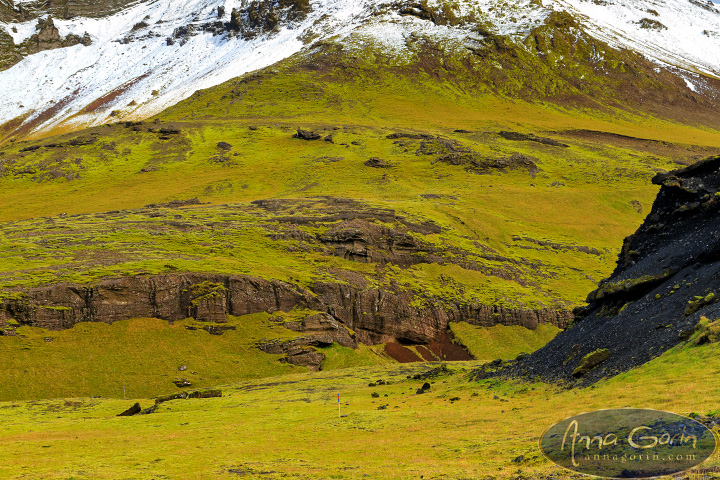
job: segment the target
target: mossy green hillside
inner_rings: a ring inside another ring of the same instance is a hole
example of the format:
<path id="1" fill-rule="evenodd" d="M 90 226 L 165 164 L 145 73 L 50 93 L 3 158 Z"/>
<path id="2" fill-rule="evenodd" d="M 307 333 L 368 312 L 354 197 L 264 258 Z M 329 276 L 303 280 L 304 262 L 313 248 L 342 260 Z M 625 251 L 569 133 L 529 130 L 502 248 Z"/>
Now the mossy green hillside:
<path id="1" fill-rule="evenodd" d="M 257 205 L 240 204 L 158 208 L 24 220 L 1 224 L 0 284 L 5 297 L 18 296 L 18 289 L 59 282 L 90 283 L 109 276 L 169 273 L 183 271 L 249 275 L 280 280 L 308 287 L 319 281 L 344 281 L 341 272 L 350 272 L 363 278 L 367 287 L 416 292 L 418 306 L 439 302 L 478 303 L 530 308 L 563 307 L 581 301 L 595 280 L 605 275 L 614 255 L 609 239 L 601 244 L 579 229 L 577 237 L 561 233 L 554 224 L 552 237 L 563 242 L 531 242 L 528 236 L 513 237 L 512 233 L 534 231 L 536 237 L 547 238 L 541 226 L 528 221 L 527 229 L 508 223 L 499 223 L 505 231 L 491 232 L 488 215 L 460 220 L 465 213 L 451 202 L 426 200 L 421 197 L 413 203 L 424 209 L 402 216 L 395 210 L 389 210 L 396 219 L 390 223 L 371 218 L 378 207 L 387 207 L 387 203 L 353 204 L 356 214 L 370 215 L 370 225 L 403 231 L 408 223 L 437 225 L 436 233 L 412 233 L 424 249 L 442 257 L 442 263 L 420 263 L 402 267 L 390 264 L 357 262 L 338 256 L 332 246 L 323 242 L 323 234 L 342 223 L 335 219 L 344 207 L 325 199 L 286 201 L 282 210 L 272 211 Z M 628 207 L 627 220 L 638 217 Z M 497 219 L 503 219 L 502 209 L 498 207 Z M 209 287 L 206 295 L 218 294 Z"/>
<path id="2" fill-rule="evenodd" d="M 331 49 L 321 52 L 315 63 L 300 57 L 196 94 L 148 122 L 109 125 L 51 138 L 6 143 L 0 150 L 0 291 L 6 298 L 20 295 L 18 289 L 64 281 L 88 284 L 110 276 L 190 271 L 253 275 L 308 286 L 319 280 L 342 281 L 349 276 L 363 280 L 369 288 L 412 291 L 418 308 L 438 302 L 470 303 L 527 308 L 569 308 L 583 302 L 587 293 L 612 270 L 622 239 L 634 231 L 648 212 L 657 190 L 649 181 L 657 173 L 711 154 L 720 142 L 720 133 L 707 125 L 685 124 L 641 109 L 627 110 L 606 102 L 600 105 L 509 97 L 474 80 L 473 70 L 448 57 L 446 67 L 419 63 L 426 55 L 381 68 L 369 57 Z M 440 253 L 442 261 L 399 266 L 381 262 L 360 263 L 340 256 L 320 238 L 344 222 L 336 216 L 342 211 L 363 214 L 369 225 L 400 230 Z M 454 151 L 497 167 L 481 172 L 443 155 Z M 547 137 L 569 147 L 500 137 L 501 130 Z M 395 132 L 429 135 L 446 150 L 439 154 L 423 144 L 428 138 L 387 138 Z M 538 169 L 503 167 L 501 161 L 517 156 L 528 159 Z M 310 142 L 293 137 L 298 128 L 315 131 L 324 139 Z M 365 164 L 372 157 L 383 159 L 391 168 L 373 168 Z M 431 232 L 412 230 L 408 224 L 437 226 Z M 275 210 L 254 202 L 268 199 L 281 205 Z M 178 206 L 167 202 L 195 199 L 201 204 Z M 353 199 L 353 206 L 338 206 L 334 199 Z M 391 214 L 374 219 L 373 209 Z"/>
<path id="3" fill-rule="evenodd" d="M 506 303 L 539 306 L 580 303 L 596 281 L 608 275 L 621 238 L 634 230 L 648 210 L 656 189 L 648 183 L 657 169 L 670 169 L 677 159 L 673 150 L 663 157 L 623 146 L 601 145 L 586 139 L 556 136 L 569 143 L 569 148 L 505 140 L 492 129 L 468 134 L 429 130 L 484 158 L 506 158 L 517 153 L 532 158 L 540 170 L 534 177 L 524 170 L 497 170 L 480 176 L 463 167 L 438 161 L 439 155 L 420 155 L 422 140 L 388 140 L 387 135 L 403 129 L 385 126 L 307 125 L 333 135 L 333 142 L 292 139 L 295 129 L 286 124 L 253 126 L 244 122 L 173 123 L 181 132 L 161 141 L 159 133 L 118 125 L 97 129 L 94 143 L 73 147 L 55 147 L 19 152 L 28 146 L 4 148 L 3 217 L 4 286 L 27 285 L 63 280 L 84 282 L 111 275 L 180 270 L 252 274 L 269 278 L 309 280 L 324 276 L 328 265 L 366 272 L 371 268 L 297 249 L 298 242 L 272 238 L 260 211 L 247 203 L 259 199 L 331 197 L 352 198 L 372 207 L 390 209 L 399 215 L 436 223 L 443 231 L 423 239 L 472 253 L 488 270 L 517 270 L 517 275 L 483 280 L 476 272 L 465 272 L 450 265 L 406 268 L 400 281 L 412 289 L 429 279 L 437 279 L 434 296 L 457 288 L 439 286 L 440 276 L 488 290 L 488 283 L 496 283 L 498 294 L 478 296 L 479 300 L 491 302 L 506 296 Z M 210 206 L 142 209 L 147 205 L 196 197 Z M 389 169 L 374 169 L 364 165 L 369 157 L 382 157 L 394 166 Z M 300 226 L 312 235 L 331 225 Z M 233 145 L 229 152 L 217 148 L 220 140 Z M 688 146 L 690 152 L 706 150 L 704 146 Z"/>
<path id="4" fill-rule="evenodd" d="M 562 330 L 552 325 L 541 324 L 534 331 L 518 326 L 506 326 L 498 325 L 491 327 L 477 327 L 464 322 L 450 323 L 450 329 L 458 342 L 466 347 L 476 360 L 489 361 L 498 359 L 507 360 L 513 359 L 523 353 L 531 353 L 544 346 Z"/>
<path id="5" fill-rule="evenodd" d="M 341 346 L 337 344 L 332 345 L 321 349 L 326 358 L 322 363 L 322 370 L 328 371 L 331 370 L 381 365 L 394 364 L 394 360 L 384 354 L 382 345 L 374 346 L 368 346 L 363 344 L 359 344 L 357 349 Z"/>
<path id="6" fill-rule="evenodd" d="M 293 339 L 299 335 L 273 322 L 274 318 L 264 313 L 229 319 L 221 328 L 232 327 L 220 335 L 212 335 L 202 328 L 214 325 L 189 320 L 172 323 L 155 319 L 133 319 L 109 325 L 101 323 L 80 323 L 70 330 L 55 332 L 25 326 L 17 328 L 15 336 L 0 337 L 0 349 L 3 365 L 0 381 L 0 399 L 73 397 L 77 396 L 146 397 L 176 392 L 178 388 L 172 382 L 181 378 L 189 380 L 194 387 L 203 388 L 240 380 L 297 372 L 307 369 L 279 362 L 281 356 L 264 353 L 256 345 L 262 341 Z M 183 366 L 188 367 L 183 372 L 178 369 Z"/>

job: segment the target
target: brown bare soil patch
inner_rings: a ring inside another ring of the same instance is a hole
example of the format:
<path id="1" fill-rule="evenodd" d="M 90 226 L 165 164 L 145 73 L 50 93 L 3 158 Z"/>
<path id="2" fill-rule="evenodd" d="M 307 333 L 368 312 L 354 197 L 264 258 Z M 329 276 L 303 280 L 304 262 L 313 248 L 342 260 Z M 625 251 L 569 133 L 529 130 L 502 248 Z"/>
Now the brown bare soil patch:
<path id="1" fill-rule="evenodd" d="M 97 99 L 89 104 L 80 111 L 79 114 L 86 114 L 94 112 L 111 104 L 114 100 L 127 91 L 136 84 L 149 76 L 149 72 L 129 81 Z"/>
<path id="2" fill-rule="evenodd" d="M 420 355 L 420 357 L 413 351 L 406 347 L 394 342 L 389 342 L 385 344 L 385 352 L 392 358 L 400 363 L 408 363 L 428 361 L 431 362 L 440 361 L 465 361 L 474 359 L 470 353 L 462 346 L 453 342 L 452 334 L 444 333 L 440 338 L 426 345 L 416 345 L 415 348 Z"/>
<path id="3" fill-rule="evenodd" d="M 9 136 L 22 137 L 26 137 L 40 125 L 53 118 L 66 106 L 73 100 L 78 91 L 76 90 L 71 95 L 67 96 L 54 105 L 47 109 L 31 120 L 23 125 L 21 125 L 13 131 Z"/>
<path id="4" fill-rule="evenodd" d="M 393 342 L 389 342 L 385 344 L 385 352 L 392 358 L 400 363 L 407 363 L 420 362 L 424 360 L 418 356 L 412 351 L 405 347 Z"/>
<path id="5" fill-rule="evenodd" d="M 445 332 L 436 342 L 431 342 L 428 346 L 433 353 L 442 360 L 451 361 L 457 361 L 474 360 L 473 356 L 462 346 L 452 342 L 453 338 L 450 333 Z"/>
<path id="6" fill-rule="evenodd" d="M 0 144 L 4 143 L 8 139 L 13 135 L 11 134 L 20 127 L 27 117 L 27 115 L 23 115 L 25 116 L 18 117 L 8 121 L 0 126 Z"/>
<path id="7" fill-rule="evenodd" d="M 427 347 L 420 345 L 422 346 L 417 346 L 416 349 L 420 354 L 425 361 L 437 361 L 438 359 Z"/>

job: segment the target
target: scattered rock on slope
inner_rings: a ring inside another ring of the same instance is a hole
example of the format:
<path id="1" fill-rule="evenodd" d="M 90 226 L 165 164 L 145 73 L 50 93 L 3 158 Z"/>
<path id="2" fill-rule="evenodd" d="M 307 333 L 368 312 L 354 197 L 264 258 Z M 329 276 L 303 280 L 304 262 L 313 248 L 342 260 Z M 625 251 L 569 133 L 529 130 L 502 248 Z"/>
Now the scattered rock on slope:
<path id="1" fill-rule="evenodd" d="M 516 141 L 529 141 L 538 143 L 546 145 L 568 148 L 570 146 L 553 139 L 544 137 L 538 137 L 533 134 L 525 134 L 517 132 L 504 131 L 500 131 L 499 134 L 502 137 L 507 140 Z"/>
<path id="2" fill-rule="evenodd" d="M 318 140 L 322 138 L 320 134 L 313 131 L 309 131 L 300 129 L 298 129 L 296 134 L 292 137 L 295 138 L 311 141 L 312 140 Z"/>
<path id="3" fill-rule="evenodd" d="M 372 157 L 364 163 L 366 167 L 376 168 L 380 168 L 384 169 L 387 168 L 391 168 L 392 166 L 390 163 L 383 159 L 376 157 Z"/>
<path id="4" fill-rule="evenodd" d="M 134 405 L 125 411 L 117 415 L 120 416 L 132 416 L 137 414 L 141 412 L 141 407 L 139 403 L 135 403 Z"/>

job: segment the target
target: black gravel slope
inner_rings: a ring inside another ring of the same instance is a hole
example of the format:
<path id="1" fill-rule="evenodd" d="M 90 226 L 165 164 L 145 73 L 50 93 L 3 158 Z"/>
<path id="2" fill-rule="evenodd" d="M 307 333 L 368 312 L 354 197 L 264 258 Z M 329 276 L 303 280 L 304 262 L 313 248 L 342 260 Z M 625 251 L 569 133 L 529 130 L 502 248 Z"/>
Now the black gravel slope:
<path id="1" fill-rule="evenodd" d="M 535 378 L 572 385 L 585 385 L 641 365 L 688 338 L 702 315 L 715 320 L 720 316 L 720 257 L 720 157 L 713 157 L 686 168 L 657 176 L 653 180 L 661 189 L 650 213 L 636 233 L 625 239 L 615 272 L 588 296 L 589 306 L 576 310 L 576 322 L 543 348 L 497 372 L 478 371 L 478 377 L 499 374 Z M 608 349 L 611 356 L 584 374 L 573 374 L 585 356 L 601 349 Z"/>

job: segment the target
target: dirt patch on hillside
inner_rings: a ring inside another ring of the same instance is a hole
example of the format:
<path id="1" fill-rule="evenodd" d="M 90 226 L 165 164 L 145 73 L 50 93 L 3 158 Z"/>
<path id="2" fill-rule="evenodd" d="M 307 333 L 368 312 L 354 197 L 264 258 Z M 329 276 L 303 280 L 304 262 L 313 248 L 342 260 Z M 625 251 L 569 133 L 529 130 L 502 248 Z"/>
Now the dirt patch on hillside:
<path id="1" fill-rule="evenodd" d="M 395 360 L 400 363 L 407 363 L 422 362 L 423 360 L 416 354 L 411 350 L 403 346 L 393 342 L 389 342 L 385 344 L 385 351 L 389 356 Z"/>
<path id="2" fill-rule="evenodd" d="M 113 101 L 126 92 L 136 84 L 149 76 L 151 74 L 148 72 L 120 86 L 108 93 L 100 97 L 83 108 L 78 114 L 85 114 L 92 113 L 102 108 L 110 105 Z"/>
<path id="3" fill-rule="evenodd" d="M 419 354 L 420 354 L 425 361 L 435 361 L 438 359 L 433 354 L 427 347 L 423 346 L 419 346 L 415 348 Z"/>
<path id="4" fill-rule="evenodd" d="M 465 347 L 457 343 L 453 342 L 454 338 L 449 332 L 446 332 L 435 341 L 428 344 L 428 346 L 434 355 L 445 361 L 458 361 L 473 360 L 474 358 Z"/>
<path id="5" fill-rule="evenodd" d="M 28 122 L 22 125 L 6 137 L 26 137 L 39 126 L 56 116 L 61 110 L 71 103 L 74 98 L 79 92 L 79 90 L 75 90 L 72 94 L 66 97 L 42 112 L 37 116 Z"/>
<path id="6" fill-rule="evenodd" d="M 396 342 L 389 342 L 385 344 L 385 352 L 393 359 L 401 363 L 409 363 L 427 361 L 431 362 L 440 360 L 443 361 L 461 361 L 472 360 L 475 358 L 461 345 L 453 342 L 453 338 L 450 333 L 446 332 L 440 335 L 437 339 L 427 344 L 415 345 L 416 352 Z"/>

